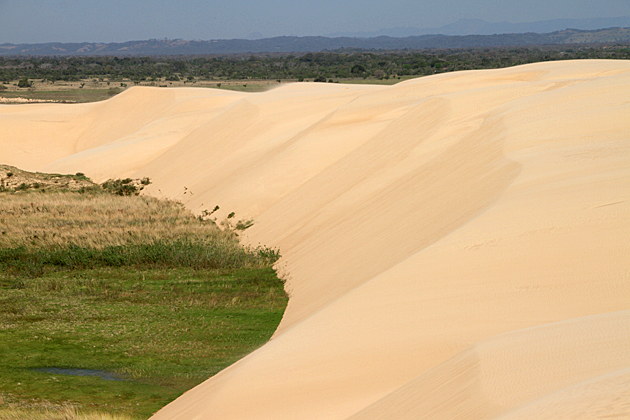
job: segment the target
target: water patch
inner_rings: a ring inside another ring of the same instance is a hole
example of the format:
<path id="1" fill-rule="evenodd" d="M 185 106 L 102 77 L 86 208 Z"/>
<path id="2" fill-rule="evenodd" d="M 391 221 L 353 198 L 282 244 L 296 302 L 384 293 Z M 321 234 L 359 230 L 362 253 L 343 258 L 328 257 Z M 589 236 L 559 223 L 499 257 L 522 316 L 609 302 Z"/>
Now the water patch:
<path id="1" fill-rule="evenodd" d="M 60 375 L 81 376 L 88 376 L 97 377 L 105 380 L 116 381 L 123 381 L 124 378 L 113 373 L 104 371 L 86 369 L 72 368 L 62 368 L 51 367 L 47 368 L 36 368 L 31 370 L 35 371 L 56 374 Z"/>

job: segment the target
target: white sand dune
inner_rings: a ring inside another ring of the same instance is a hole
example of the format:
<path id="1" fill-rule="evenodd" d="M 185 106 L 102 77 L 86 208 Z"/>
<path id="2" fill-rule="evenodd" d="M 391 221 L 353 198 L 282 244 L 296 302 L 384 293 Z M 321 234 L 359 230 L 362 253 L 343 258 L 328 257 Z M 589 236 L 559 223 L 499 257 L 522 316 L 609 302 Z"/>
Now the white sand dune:
<path id="1" fill-rule="evenodd" d="M 291 300 L 279 329 L 268 344 L 179 398 L 154 416 L 155 420 L 170 419 L 559 419 L 630 418 L 630 61 L 572 61 L 534 64 L 507 69 L 453 73 L 417 79 L 389 87 L 306 83 L 285 85 L 265 93 L 249 94 L 203 89 L 133 88 L 106 102 L 96 104 L 0 106 L 0 162 L 32 170 L 85 173 L 97 180 L 126 176 L 152 178 L 149 194 L 180 199 L 195 212 L 221 205 L 220 218 L 229 212 L 256 220 L 245 240 L 281 248 L 280 270 L 287 276 Z"/>

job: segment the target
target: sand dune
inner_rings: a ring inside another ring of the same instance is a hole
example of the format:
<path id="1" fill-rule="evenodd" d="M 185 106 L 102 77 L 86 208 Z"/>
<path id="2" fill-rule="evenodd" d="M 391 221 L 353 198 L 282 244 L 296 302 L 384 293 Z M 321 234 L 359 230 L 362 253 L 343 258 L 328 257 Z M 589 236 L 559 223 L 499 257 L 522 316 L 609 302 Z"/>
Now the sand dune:
<path id="1" fill-rule="evenodd" d="M 628 359 L 628 349 L 630 345 L 630 310 L 547 324 L 503 334 L 481 342 L 425 373 L 352 417 L 353 420 L 394 418 L 399 419 L 471 418 L 480 419 L 597 418 L 602 415 L 627 417 L 630 397 Z"/>
<path id="2" fill-rule="evenodd" d="M 630 61 L 574 61 L 535 64 L 506 69 L 444 74 L 387 86 L 298 83 L 285 85 L 265 93 L 250 94 L 204 89 L 133 88 L 106 102 L 94 104 L 0 106 L 0 162 L 32 170 L 85 173 L 97 180 L 120 176 L 151 177 L 150 194 L 180 199 L 195 212 L 221 205 L 220 218 L 229 212 L 257 221 L 244 240 L 280 247 L 283 257 L 278 267 L 286 276 L 291 299 L 279 329 L 269 344 L 187 393 L 155 415 L 154 419 L 530 419 L 630 418 L 630 117 Z"/>

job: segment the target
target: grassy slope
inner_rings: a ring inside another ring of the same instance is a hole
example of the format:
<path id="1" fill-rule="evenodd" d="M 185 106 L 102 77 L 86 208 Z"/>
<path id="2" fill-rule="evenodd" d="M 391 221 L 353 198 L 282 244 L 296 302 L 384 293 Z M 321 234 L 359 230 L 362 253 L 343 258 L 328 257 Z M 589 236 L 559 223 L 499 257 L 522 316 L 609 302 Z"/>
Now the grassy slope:
<path id="1" fill-rule="evenodd" d="M 31 408 L 41 403 L 71 403 L 85 410 L 95 410 L 144 418 L 189 389 L 266 342 L 279 322 L 287 302 L 282 283 L 271 266 L 278 256 L 274 250 L 243 248 L 234 233 L 219 230 L 213 223 L 195 218 L 178 204 L 144 197 L 122 197 L 92 191 L 86 193 L 32 190 L 0 193 L 0 299 L 0 394 L 6 406 Z M 108 372 L 124 380 L 113 381 L 91 376 L 70 376 L 36 370 L 49 367 L 90 369 Z M 105 253 L 114 257 L 111 261 L 99 258 Z"/>

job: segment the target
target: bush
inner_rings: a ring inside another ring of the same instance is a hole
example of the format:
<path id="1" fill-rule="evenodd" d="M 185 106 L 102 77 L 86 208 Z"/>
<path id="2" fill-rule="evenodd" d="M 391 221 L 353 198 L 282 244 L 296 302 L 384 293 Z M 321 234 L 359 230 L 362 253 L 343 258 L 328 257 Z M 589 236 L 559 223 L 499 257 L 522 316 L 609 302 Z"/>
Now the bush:
<path id="1" fill-rule="evenodd" d="M 32 87 L 32 82 L 30 82 L 26 77 L 19 80 L 18 85 L 19 88 L 27 88 Z"/>
<path id="2" fill-rule="evenodd" d="M 355 64 L 351 69 L 351 73 L 354 74 L 362 74 L 366 72 L 366 70 L 364 66 L 360 64 Z"/>
<path id="3" fill-rule="evenodd" d="M 146 177 L 140 180 L 134 180 L 130 178 L 122 179 L 112 179 L 108 180 L 101 185 L 104 190 L 117 195 L 124 196 L 130 196 L 134 195 L 137 196 L 144 188 L 146 186 L 150 184 L 150 179 Z"/>
<path id="4" fill-rule="evenodd" d="M 113 87 L 108 89 L 107 94 L 110 96 L 114 96 L 120 93 L 122 89 Z"/>

